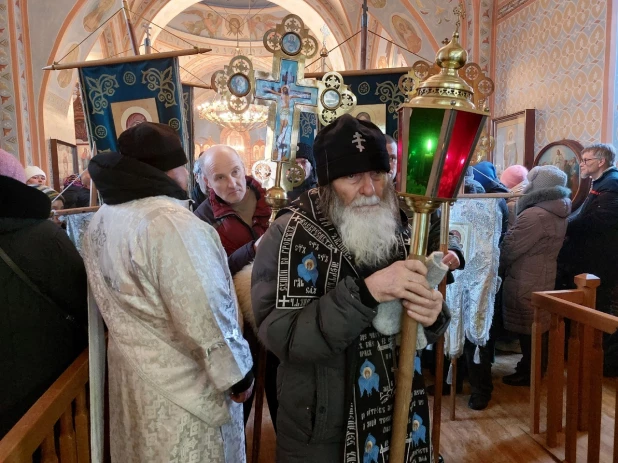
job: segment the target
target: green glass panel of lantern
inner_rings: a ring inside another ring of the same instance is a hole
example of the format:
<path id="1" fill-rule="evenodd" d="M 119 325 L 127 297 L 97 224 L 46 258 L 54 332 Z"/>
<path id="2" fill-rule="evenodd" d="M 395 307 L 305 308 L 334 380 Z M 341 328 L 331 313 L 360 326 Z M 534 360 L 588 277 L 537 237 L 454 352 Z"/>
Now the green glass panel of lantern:
<path id="1" fill-rule="evenodd" d="M 433 162 L 436 155 L 446 109 L 438 108 L 414 108 L 409 121 L 408 151 L 407 155 L 408 159 L 407 170 L 406 193 L 410 194 L 426 196 L 429 178 L 431 174 Z"/>

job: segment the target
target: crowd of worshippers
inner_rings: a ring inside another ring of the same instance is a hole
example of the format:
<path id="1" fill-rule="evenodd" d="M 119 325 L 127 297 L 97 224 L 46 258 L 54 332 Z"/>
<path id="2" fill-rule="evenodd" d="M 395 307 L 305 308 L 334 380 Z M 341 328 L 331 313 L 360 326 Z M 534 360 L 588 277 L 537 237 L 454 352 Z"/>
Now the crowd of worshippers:
<path id="1" fill-rule="evenodd" d="M 49 197 L 51 204 L 50 220 L 66 230 L 66 225 L 62 219 L 61 215 L 54 214 L 54 212 L 70 209 L 86 207 L 90 206 L 90 183 L 91 179 L 88 170 L 84 170 L 80 175 L 72 174 L 63 179 L 62 188 L 61 193 L 50 186 L 50 180 L 44 171 L 39 166 L 27 166 L 24 170 L 26 179 L 25 184 L 35 188 Z M 0 149 L 0 162 L 13 164 L 13 161 L 7 157 L 12 155 Z"/>
<path id="2" fill-rule="evenodd" d="M 295 160 L 305 171 L 305 181 L 287 194 L 291 201 L 269 224 L 271 214 L 262 185 L 249 175 L 240 155 L 230 146 L 217 145 L 200 154 L 193 169 L 195 188 L 188 193 L 187 158 L 176 132 L 164 124 L 144 123 L 124 131 L 118 139 L 118 152 L 96 154 L 85 173 L 65 179 L 62 193 L 50 189 L 47 174 L 37 167 L 23 168 L 15 156 L 0 149 L 0 304 L 5 322 L 1 324 L 0 437 L 4 436 L 87 345 L 87 282 L 108 329 L 109 429 L 112 461 L 176 461 L 240 463 L 246 461 L 245 427 L 251 410 L 261 345 L 265 350 L 265 393 L 276 436 L 276 462 L 375 462 L 389 450 L 399 343 L 397 335 L 383 334 L 373 324 L 378 312 L 395 306 L 420 324 L 429 345 L 447 330 L 451 315 L 441 293 L 427 284 L 425 263 L 406 259 L 412 235 L 408 214 L 396 194 L 397 142 L 370 122 L 344 115 L 318 133 L 313 146 L 299 143 Z M 464 182 L 465 194 L 514 193 L 499 201 L 495 212 L 501 218 L 499 288 L 489 342 L 479 348 L 467 340 L 460 363 L 472 388 L 468 406 L 476 411 L 488 407 L 493 389 L 491 370 L 497 341 L 518 339 L 522 356 L 514 372 L 501 379 L 510 386 L 530 385 L 532 292 L 573 287 L 574 275 L 589 272 L 601 278 L 596 309 L 618 316 L 618 268 L 611 257 L 618 254 L 618 176 L 614 146 L 597 143 L 582 150 L 580 177 L 593 179 L 590 193 L 579 210 L 572 212 L 566 174 L 556 166 L 509 166 L 499 177 L 493 164 L 484 161 L 468 169 Z M 428 400 L 420 360 L 432 361 L 419 351 L 415 362 L 405 463 L 432 461 Z M 91 176 L 102 201 L 84 236 L 80 255 L 52 211 L 89 205 Z M 452 283 L 468 258 L 452 234 L 442 261 Z M 616 339 L 606 338 L 604 374 L 616 377 Z M 440 216 L 432 214 L 428 253 L 440 248 Z M 461 393 L 463 373 L 454 386 Z M 549 327 L 546 315 L 542 316 L 543 331 Z"/>

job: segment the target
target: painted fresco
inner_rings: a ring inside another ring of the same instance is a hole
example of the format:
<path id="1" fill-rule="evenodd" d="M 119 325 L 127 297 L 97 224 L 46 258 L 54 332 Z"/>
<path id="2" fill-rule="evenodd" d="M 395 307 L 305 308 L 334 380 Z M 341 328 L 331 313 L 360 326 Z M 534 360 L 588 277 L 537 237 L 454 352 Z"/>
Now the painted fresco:
<path id="1" fill-rule="evenodd" d="M 579 7 L 576 0 L 538 0 L 502 17 L 496 27 L 496 57 L 494 117 L 499 117 L 529 108 L 537 108 L 535 146 L 535 154 L 544 146 L 559 139 L 574 139 L 584 144 L 601 141 L 602 135 L 603 101 L 608 97 L 604 85 L 607 12 L 605 2 L 600 0 L 588 0 L 586 8 Z"/>

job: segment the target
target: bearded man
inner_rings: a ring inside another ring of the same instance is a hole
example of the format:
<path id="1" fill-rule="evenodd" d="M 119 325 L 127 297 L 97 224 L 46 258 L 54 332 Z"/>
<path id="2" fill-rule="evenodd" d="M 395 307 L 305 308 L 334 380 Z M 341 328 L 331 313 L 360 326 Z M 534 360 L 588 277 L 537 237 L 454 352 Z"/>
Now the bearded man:
<path id="1" fill-rule="evenodd" d="M 407 314 L 424 326 L 428 342 L 433 342 L 445 331 L 450 317 L 439 292 L 428 287 L 425 266 L 420 261 L 406 260 L 411 231 L 404 214 L 399 210 L 395 192 L 387 173 L 390 169 L 385 137 L 375 124 L 345 115 L 318 133 L 314 147 L 319 188 L 305 192 L 294 204 L 283 210 L 264 236 L 258 249 L 252 275 L 252 302 L 261 340 L 281 361 L 277 377 L 279 396 L 277 458 L 279 463 L 388 461 L 394 396 L 397 350 L 395 337 L 380 335 L 372 325 L 379 303 L 400 299 Z M 428 406 L 418 357 L 415 371 L 405 463 L 431 461 Z"/>

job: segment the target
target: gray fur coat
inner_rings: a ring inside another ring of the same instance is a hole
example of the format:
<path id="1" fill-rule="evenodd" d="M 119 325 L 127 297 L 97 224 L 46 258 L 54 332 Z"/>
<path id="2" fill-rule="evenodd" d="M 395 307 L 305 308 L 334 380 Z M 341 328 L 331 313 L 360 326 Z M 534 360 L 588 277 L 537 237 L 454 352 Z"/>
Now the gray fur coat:
<path id="1" fill-rule="evenodd" d="M 517 204 L 517 219 L 505 237 L 502 246 L 500 258 L 501 269 L 504 273 L 503 292 L 503 309 L 504 325 L 507 330 L 522 334 L 530 334 L 534 315 L 531 299 L 532 292 L 553 290 L 555 284 L 557 257 L 563 243 L 567 226 L 567 218 L 571 210 L 570 191 L 562 186 L 534 191 L 520 198 Z M 546 312 L 542 317 L 543 331 L 549 328 L 549 317 Z"/>

